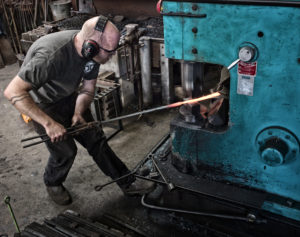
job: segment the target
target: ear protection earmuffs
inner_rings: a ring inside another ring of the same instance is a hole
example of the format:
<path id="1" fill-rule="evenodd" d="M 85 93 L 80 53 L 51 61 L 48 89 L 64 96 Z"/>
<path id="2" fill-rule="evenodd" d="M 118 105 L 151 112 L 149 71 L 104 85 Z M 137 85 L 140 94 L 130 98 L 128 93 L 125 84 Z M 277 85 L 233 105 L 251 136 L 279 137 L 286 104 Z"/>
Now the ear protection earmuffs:
<path id="1" fill-rule="evenodd" d="M 85 40 L 82 46 L 82 48 L 81 53 L 83 57 L 89 60 L 92 60 L 99 52 L 100 48 L 97 42 L 93 40 L 89 39 L 87 40 Z M 103 32 L 107 23 L 108 19 L 107 17 L 100 15 L 98 20 L 96 24 L 94 29 L 100 32 Z"/>

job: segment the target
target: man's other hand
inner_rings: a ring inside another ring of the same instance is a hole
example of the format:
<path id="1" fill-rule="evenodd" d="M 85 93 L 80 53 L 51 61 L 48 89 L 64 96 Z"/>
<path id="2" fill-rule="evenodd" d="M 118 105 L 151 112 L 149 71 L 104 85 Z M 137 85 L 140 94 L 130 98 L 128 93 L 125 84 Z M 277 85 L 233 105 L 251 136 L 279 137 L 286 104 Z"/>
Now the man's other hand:
<path id="1" fill-rule="evenodd" d="M 75 126 L 77 125 L 86 123 L 86 122 L 82 116 L 81 114 L 74 114 L 72 118 L 72 125 L 70 126 Z"/>
<path id="2" fill-rule="evenodd" d="M 46 126 L 45 127 L 46 132 L 49 137 L 50 137 L 52 143 L 61 141 L 65 139 L 66 132 L 67 132 L 65 128 L 60 124 L 56 122 L 53 122 Z"/>

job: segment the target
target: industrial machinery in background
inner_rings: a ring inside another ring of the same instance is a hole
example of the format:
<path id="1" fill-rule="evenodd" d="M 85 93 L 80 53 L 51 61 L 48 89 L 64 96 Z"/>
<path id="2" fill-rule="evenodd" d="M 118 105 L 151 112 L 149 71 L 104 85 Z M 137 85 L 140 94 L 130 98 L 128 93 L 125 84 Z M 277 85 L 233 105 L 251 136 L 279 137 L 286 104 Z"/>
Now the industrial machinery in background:
<path id="1" fill-rule="evenodd" d="M 299 43 L 300 1 L 287 1 L 277 0 L 273 1 L 209 0 L 170 0 L 162 2 L 161 11 L 164 23 L 165 56 L 170 59 L 182 61 L 182 79 L 186 97 L 198 97 L 202 95 L 210 82 L 208 74 L 228 66 L 235 62 L 236 66 L 229 70 L 230 78 L 228 100 L 224 100 L 222 107 L 217 115 L 221 122 L 200 116 L 200 105 L 184 105 L 177 116 L 171 123 L 170 138 L 164 141 L 152 155 L 169 190 L 175 189 L 202 196 L 202 200 L 197 199 L 193 202 L 183 194 L 178 195 L 175 191 L 168 192 L 164 198 L 166 205 L 161 206 L 162 201 L 146 205 L 151 208 L 186 213 L 193 213 L 202 216 L 216 216 L 223 220 L 221 224 L 230 225 L 225 219 L 246 220 L 251 223 L 246 226 L 241 223 L 230 230 L 237 236 L 259 236 L 264 234 L 270 236 L 299 236 L 300 218 L 300 197 L 299 110 L 300 41 Z"/>

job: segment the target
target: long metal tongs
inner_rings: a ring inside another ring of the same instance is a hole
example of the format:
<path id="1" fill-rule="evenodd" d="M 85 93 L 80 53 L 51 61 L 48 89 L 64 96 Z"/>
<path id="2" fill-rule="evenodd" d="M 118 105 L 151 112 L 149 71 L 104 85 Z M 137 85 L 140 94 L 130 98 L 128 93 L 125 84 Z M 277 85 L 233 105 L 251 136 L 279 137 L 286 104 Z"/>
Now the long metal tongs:
<path id="1" fill-rule="evenodd" d="M 87 129 L 93 128 L 101 125 L 104 124 L 124 119 L 153 112 L 161 110 L 173 108 L 178 107 L 184 104 L 188 104 L 195 103 L 206 100 L 214 98 L 219 98 L 223 96 L 220 92 L 216 92 L 211 94 L 197 98 L 192 99 L 184 101 L 174 103 L 150 109 L 137 112 L 131 114 L 125 115 L 102 121 L 97 121 L 91 122 L 73 127 L 67 128 L 67 132 L 66 135 L 75 135 Z M 50 139 L 46 134 L 36 136 L 27 138 L 21 140 L 21 142 L 32 140 L 37 138 L 41 138 L 43 140 L 36 142 L 23 146 L 23 148 L 25 148 L 38 144 L 51 140 Z"/>
<path id="2" fill-rule="evenodd" d="M 72 136 L 77 134 L 85 130 L 99 126 L 101 123 L 98 121 L 95 121 L 91 122 L 83 124 L 76 126 L 70 127 L 66 129 L 67 131 L 66 135 Z M 42 140 L 25 145 L 22 147 L 25 148 L 30 147 L 36 145 L 50 140 L 50 138 L 46 133 L 44 134 L 26 138 L 21 140 L 21 142 L 24 142 L 40 138 Z"/>

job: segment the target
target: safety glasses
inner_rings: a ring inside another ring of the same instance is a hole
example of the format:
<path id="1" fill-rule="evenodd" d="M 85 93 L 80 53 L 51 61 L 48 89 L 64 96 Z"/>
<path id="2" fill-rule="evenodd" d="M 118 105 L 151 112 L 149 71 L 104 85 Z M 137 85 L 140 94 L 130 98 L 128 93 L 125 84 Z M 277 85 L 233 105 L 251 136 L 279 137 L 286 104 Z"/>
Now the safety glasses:
<path id="1" fill-rule="evenodd" d="M 114 49 L 113 50 L 109 50 L 102 47 L 98 44 L 99 48 L 106 52 L 110 54 L 115 53 L 118 47 L 118 46 Z"/>

